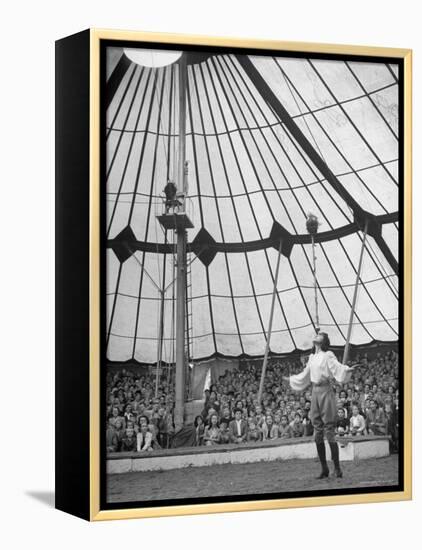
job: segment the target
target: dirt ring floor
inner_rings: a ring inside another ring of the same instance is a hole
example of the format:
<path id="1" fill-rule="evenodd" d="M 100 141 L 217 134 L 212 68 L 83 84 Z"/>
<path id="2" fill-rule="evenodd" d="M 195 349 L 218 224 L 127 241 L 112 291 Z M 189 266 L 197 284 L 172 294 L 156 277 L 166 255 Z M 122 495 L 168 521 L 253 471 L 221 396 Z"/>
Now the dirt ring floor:
<path id="1" fill-rule="evenodd" d="M 316 491 L 343 489 L 398 485 L 398 458 L 396 454 L 389 457 L 352 462 L 342 462 L 344 478 L 338 479 L 330 475 L 329 479 L 315 480 L 320 468 L 317 460 L 289 460 L 243 464 L 227 464 L 211 466 L 183 468 L 174 470 L 107 475 L 107 501 L 111 503 L 172 499 L 247 495 L 251 494 L 286 493 L 297 491 Z M 333 469 L 330 463 L 331 473 Z"/>

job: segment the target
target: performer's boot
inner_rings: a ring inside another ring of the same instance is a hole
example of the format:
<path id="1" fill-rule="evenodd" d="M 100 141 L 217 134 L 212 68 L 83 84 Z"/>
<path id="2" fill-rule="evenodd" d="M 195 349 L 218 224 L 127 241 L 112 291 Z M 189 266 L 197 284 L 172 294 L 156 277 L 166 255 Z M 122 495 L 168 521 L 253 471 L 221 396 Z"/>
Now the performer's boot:
<path id="1" fill-rule="evenodd" d="M 329 442 L 331 453 L 331 457 L 334 463 L 335 469 L 335 474 L 337 478 L 342 478 L 343 474 L 341 468 L 340 469 L 339 450 L 338 444 L 335 440 L 334 442 Z"/>
<path id="2" fill-rule="evenodd" d="M 317 479 L 321 479 L 326 478 L 329 476 L 329 470 L 326 459 L 326 452 L 325 445 L 324 441 L 320 442 L 316 442 L 316 446 L 318 454 L 319 459 L 322 467 L 321 472 Z"/>

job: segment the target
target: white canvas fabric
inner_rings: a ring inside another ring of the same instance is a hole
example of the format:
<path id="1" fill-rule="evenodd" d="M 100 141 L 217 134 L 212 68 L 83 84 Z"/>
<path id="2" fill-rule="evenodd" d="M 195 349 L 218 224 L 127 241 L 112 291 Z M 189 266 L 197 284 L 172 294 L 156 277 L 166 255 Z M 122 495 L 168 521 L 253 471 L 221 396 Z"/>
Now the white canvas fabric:
<path id="1" fill-rule="evenodd" d="M 382 237 L 367 237 L 351 340 L 352 344 L 398 340 L 398 280 L 394 262 L 398 262 L 399 116 L 398 67 L 390 64 L 256 56 L 247 59 L 341 187 L 336 189 L 317 166 L 268 99 L 265 86 L 258 86 L 251 73 L 234 54 L 208 56 L 201 62 L 188 64 L 186 157 L 189 163 L 189 215 L 195 226 L 187 232 L 190 244 L 203 227 L 220 248 L 208 266 L 193 252 L 187 255 L 191 262 L 189 296 L 190 356 L 195 360 L 219 354 L 230 357 L 263 355 L 278 252 L 269 239 L 275 221 L 296 239 L 288 257 L 282 254 L 270 351 L 281 353 L 310 348 L 315 322 L 311 246 L 305 223 L 309 212 L 319 217 L 321 242 L 316 243 L 320 328 L 329 333 L 332 344 L 344 346 L 363 235 L 356 221 L 353 203 L 373 217 Z M 176 178 L 178 137 L 178 64 L 156 69 L 139 66 L 127 60 L 107 110 L 107 221 L 107 358 L 112 361 L 156 362 L 160 299 L 157 287 L 169 286 L 174 276 L 171 231 L 166 234 L 155 217 L 163 212 L 163 190 L 168 178 Z M 169 287 L 165 298 L 163 361 L 172 361 L 174 348 L 173 287 Z M 140 245 L 136 253 L 121 265 L 113 249 L 113 240 L 129 225 Z M 116 79 L 125 56 L 113 47 L 109 80 Z"/>

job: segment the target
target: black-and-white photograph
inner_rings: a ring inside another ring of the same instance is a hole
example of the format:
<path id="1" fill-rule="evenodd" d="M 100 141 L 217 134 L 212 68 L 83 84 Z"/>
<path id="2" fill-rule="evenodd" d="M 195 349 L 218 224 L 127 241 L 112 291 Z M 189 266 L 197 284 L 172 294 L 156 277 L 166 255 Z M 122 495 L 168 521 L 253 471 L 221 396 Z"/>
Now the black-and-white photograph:
<path id="1" fill-rule="evenodd" d="M 103 493 L 105 505 L 128 505 L 235 500 L 399 490 L 401 485 L 403 361 L 401 335 L 402 163 L 402 66 L 400 60 L 228 49 L 179 49 L 107 42 L 104 48 L 102 117 L 104 213 L 103 222 L 105 272 L 102 333 L 105 347 L 101 366 Z"/>

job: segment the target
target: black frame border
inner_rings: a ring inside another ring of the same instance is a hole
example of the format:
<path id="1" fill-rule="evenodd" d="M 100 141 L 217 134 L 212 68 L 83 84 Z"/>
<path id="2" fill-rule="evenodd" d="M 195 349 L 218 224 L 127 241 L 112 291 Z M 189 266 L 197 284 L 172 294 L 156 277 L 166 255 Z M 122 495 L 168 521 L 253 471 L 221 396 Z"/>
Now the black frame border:
<path id="1" fill-rule="evenodd" d="M 406 398 L 404 383 L 404 190 L 404 169 L 405 149 L 404 128 L 405 120 L 404 105 L 405 87 L 403 58 L 366 55 L 326 53 L 234 47 L 193 45 L 180 43 L 167 44 L 138 40 L 120 40 L 100 39 L 100 223 L 100 378 L 100 511 L 170 506 L 257 501 L 288 500 L 298 498 L 310 498 L 326 496 L 357 495 L 380 493 L 400 492 L 404 490 L 404 407 L 400 405 L 400 425 L 399 482 L 397 486 L 374 487 L 323 491 L 301 491 L 285 493 L 269 493 L 219 497 L 206 497 L 191 499 L 171 499 L 151 501 L 140 501 L 108 503 L 106 499 L 106 483 L 105 436 L 104 423 L 106 408 L 105 398 L 104 373 L 107 363 L 105 342 L 106 288 L 106 257 L 105 215 L 106 209 L 105 174 L 106 148 L 105 138 L 106 120 L 106 48 L 111 47 L 134 47 L 166 50 L 171 49 L 217 54 L 232 53 L 247 55 L 274 56 L 282 57 L 367 62 L 399 65 L 398 85 L 399 89 L 399 241 L 399 331 L 398 350 L 401 362 L 400 375 L 400 404 L 404 403 Z"/>

